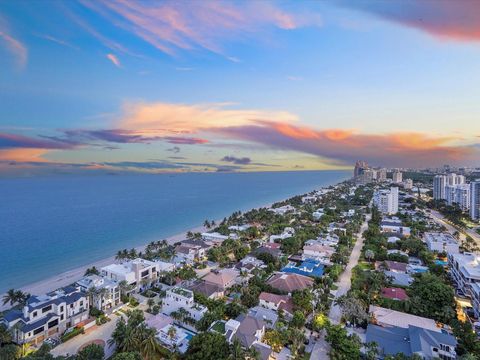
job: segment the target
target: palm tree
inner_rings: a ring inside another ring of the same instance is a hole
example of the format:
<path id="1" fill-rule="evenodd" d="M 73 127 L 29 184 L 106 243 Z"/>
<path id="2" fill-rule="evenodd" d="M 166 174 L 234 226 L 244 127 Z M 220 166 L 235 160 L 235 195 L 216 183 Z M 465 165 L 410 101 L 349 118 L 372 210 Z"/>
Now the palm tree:
<path id="1" fill-rule="evenodd" d="M 204 225 L 205 228 L 210 229 L 211 226 L 209 221 L 207 220 L 205 220 L 203 225 Z"/>
<path id="2" fill-rule="evenodd" d="M 367 249 L 365 252 L 365 259 L 368 259 L 366 260 L 371 261 L 373 258 L 374 260 L 375 254 L 371 249 Z"/>
<path id="3" fill-rule="evenodd" d="M 3 305 L 6 305 L 9 301 L 11 306 L 12 305 L 17 301 L 16 296 L 16 291 L 13 289 L 9 289 L 5 295 L 3 297 Z"/>
<path id="4" fill-rule="evenodd" d="M 177 333 L 177 331 L 175 327 L 174 326 L 170 326 L 168 330 L 167 334 L 172 341 L 175 337 Z"/>
<path id="5" fill-rule="evenodd" d="M 149 328 L 143 322 L 139 328 L 139 333 L 142 339 L 140 345 L 140 351 L 145 360 L 152 360 L 161 358 L 161 347 L 157 341 L 156 336 L 156 330 Z"/>
<path id="6" fill-rule="evenodd" d="M 86 292 L 87 295 L 89 299 L 89 302 L 92 307 L 94 307 L 95 299 L 97 295 L 97 289 L 95 286 L 91 286 L 93 287 L 88 288 Z"/>
<path id="7" fill-rule="evenodd" d="M 12 342 L 13 338 L 11 333 L 4 324 L 0 324 L 0 344 L 4 344 Z"/>
<path id="8" fill-rule="evenodd" d="M 244 351 L 240 342 L 238 338 L 234 338 L 233 342 L 230 347 L 230 351 L 229 360 L 244 360 L 245 358 L 245 351 Z"/>
<path id="9" fill-rule="evenodd" d="M 155 304 L 155 302 L 153 298 L 149 298 L 147 301 L 148 308 L 148 312 L 151 312 L 152 310 L 152 308 Z"/>

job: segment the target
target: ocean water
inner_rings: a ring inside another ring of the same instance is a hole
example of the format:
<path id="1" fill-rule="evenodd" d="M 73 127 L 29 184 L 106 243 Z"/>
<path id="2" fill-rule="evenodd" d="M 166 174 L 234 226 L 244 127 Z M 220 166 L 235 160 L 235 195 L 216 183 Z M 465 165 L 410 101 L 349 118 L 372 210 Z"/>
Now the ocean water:
<path id="1" fill-rule="evenodd" d="M 64 176 L 6 179 L 0 179 L 0 293 L 10 288 L 17 288 L 114 255 L 119 249 L 139 246 L 153 240 L 159 240 L 202 224 L 205 219 L 220 219 L 237 210 L 243 211 L 339 182 L 351 176 L 349 171 L 305 171 L 299 172 L 224 173 L 199 173 L 151 175 L 134 175 Z"/>

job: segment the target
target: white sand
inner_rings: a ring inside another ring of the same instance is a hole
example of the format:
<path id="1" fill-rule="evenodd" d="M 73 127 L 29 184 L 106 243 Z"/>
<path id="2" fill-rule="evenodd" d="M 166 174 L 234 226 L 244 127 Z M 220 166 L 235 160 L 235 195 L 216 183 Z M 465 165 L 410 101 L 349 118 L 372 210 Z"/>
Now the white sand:
<path id="1" fill-rule="evenodd" d="M 86 269 L 94 266 L 98 268 L 106 266 L 115 262 L 115 257 L 111 255 L 111 257 L 92 263 L 84 265 L 57 275 L 22 287 L 19 289 L 25 292 L 36 295 L 40 295 L 71 284 L 82 278 Z M 203 232 L 207 230 L 202 225 L 167 238 L 166 239 L 169 245 L 186 239 L 186 234 L 188 231 L 195 232 Z M 3 306 L 1 302 L 0 303 L 0 311 L 10 308 L 9 304 Z M 146 245 L 138 247 L 135 249 L 140 252 L 145 250 Z M 3 296 L 2 293 L 0 300 Z"/>

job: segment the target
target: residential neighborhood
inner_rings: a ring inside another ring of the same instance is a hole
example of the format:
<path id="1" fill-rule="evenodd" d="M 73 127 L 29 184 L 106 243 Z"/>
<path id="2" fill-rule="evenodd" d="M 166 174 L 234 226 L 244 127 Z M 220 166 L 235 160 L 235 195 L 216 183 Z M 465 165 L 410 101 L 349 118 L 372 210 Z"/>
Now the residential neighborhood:
<path id="1" fill-rule="evenodd" d="M 124 353 L 137 353 L 145 359 L 170 357 L 177 359 L 225 359 L 236 353 L 235 358 L 271 360 L 296 359 L 462 359 L 469 354 L 473 360 L 480 353 L 476 331 L 480 331 L 480 258 L 454 227 L 447 227 L 431 215 L 431 204 L 425 195 L 390 179 L 367 181 L 360 172 L 354 179 L 245 213 L 236 212 L 221 221 L 205 221 L 206 232 L 200 233 L 190 232 L 184 240 L 173 243 L 159 241 L 148 244 L 143 252 L 124 249 L 118 251 L 115 262 L 99 269 L 88 268 L 84 277 L 67 287 L 48 294 L 20 294 L 14 291 L 4 297 L 13 307 L 3 313 L 0 321 L 6 333 L 15 329 L 13 341 L 25 348 L 25 356 L 51 352 L 55 356 L 72 356 L 76 353 L 100 347 L 106 357 L 116 360 Z M 122 329 L 144 328 L 138 335 L 125 335 Z M 429 185 L 412 181 L 417 188 Z M 140 344 L 153 342 L 147 350 Z M 130 340 L 141 345 L 129 345 Z"/>

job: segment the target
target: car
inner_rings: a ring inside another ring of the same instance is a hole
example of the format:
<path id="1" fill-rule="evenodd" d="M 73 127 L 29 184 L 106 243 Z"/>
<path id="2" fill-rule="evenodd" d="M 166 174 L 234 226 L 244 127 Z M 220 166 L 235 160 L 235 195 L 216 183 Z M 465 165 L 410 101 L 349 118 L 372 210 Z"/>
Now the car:
<path id="1" fill-rule="evenodd" d="M 60 343 L 61 342 L 57 339 L 53 338 L 48 338 L 44 340 L 44 343 L 48 345 L 52 348 L 53 348 L 59 345 Z"/>

